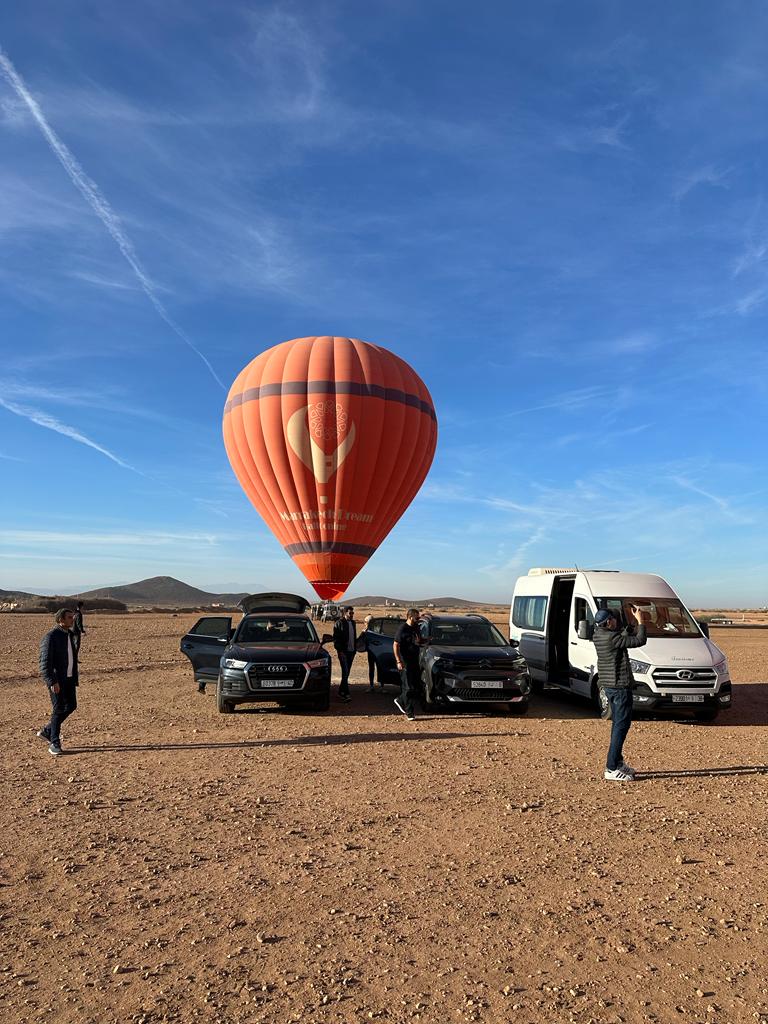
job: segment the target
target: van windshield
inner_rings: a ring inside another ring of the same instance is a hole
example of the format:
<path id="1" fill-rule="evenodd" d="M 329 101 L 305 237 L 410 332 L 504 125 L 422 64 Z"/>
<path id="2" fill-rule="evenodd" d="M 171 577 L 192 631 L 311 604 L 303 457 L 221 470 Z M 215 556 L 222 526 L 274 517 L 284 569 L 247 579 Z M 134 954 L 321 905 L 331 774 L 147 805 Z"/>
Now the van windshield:
<path id="1" fill-rule="evenodd" d="M 599 599 L 598 603 L 599 607 L 604 607 L 617 613 L 623 626 L 630 622 L 633 626 L 635 621 L 629 613 L 630 607 L 634 605 L 642 612 L 648 637 L 667 637 L 690 638 L 702 636 L 699 626 L 678 599 L 633 597 L 631 598 L 613 598 Z"/>

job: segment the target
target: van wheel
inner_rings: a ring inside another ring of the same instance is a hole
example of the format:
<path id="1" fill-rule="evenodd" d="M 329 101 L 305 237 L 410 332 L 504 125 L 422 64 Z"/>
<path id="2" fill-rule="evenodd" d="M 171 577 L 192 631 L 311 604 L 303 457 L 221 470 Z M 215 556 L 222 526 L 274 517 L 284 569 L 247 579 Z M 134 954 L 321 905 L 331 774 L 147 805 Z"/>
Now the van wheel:
<path id="1" fill-rule="evenodd" d="M 712 708 L 707 708 L 697 709 L 694 713 L 696 721 L 702 721 L 706 722 L 713 721 L 717 718 L 719 710 L 716 706 Z"/>
<path id="2" fill-rule="evenodd" d="M 542 694 L 544 691 L 544 684 L 543 680 L 531 678 L 531 689 L 532 693 L 537 694 Z"/>
<path id="3" fill-rule="evenodd" d="M 231 714 L 234 710 L 234 706 L 230 701 L 224 700 L 222 692 L 221 682 L 220 679 L 217 683 L 216 697 L 218 714 Z"/>
<path id="4" fill-rule="evenodd" d="M 603 689 L 596 685 L 594 688 L 593 698 L 597 711 L 599 717 L 604 720 L 612 720 L 612 709 Z"/>
<path id="5" fill-rule="evenodd" d="M 528 699 L 520 702 L 510 702 L 507 706 L 509 714 L 516 716 L 521 716 L 528 712 L 529 704 Z"/>

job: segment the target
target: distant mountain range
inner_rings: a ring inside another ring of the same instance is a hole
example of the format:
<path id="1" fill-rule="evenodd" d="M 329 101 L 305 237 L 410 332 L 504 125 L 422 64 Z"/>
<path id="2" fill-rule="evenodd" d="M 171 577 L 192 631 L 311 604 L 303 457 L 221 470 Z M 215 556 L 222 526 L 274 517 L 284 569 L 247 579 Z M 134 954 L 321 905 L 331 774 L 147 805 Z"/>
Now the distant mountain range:
<path id="1" fill-rule="evenodd" d="M 385 606 L 389 604 L 405 608 L 412 607 L 423 609 L 431 606 L 435 608 L 452 608 L 485 606 L 485 602 L 471 601 L 454 597 L 439 597 L 427 598 L 418 600 L 366 595 L 354 598 L 344 598 L 338 603 L 356 606 Z"/>
<path id="2" fill-rule="evenodd" d="M 103 587 L 73 595 L 57 595 L 70 601 L 76 598 L 86 602 L 109 598 L 134 607 L 141 606 L 174 608 L 179 607 L 208 607 L 212 605 L 234 607 L 249 592 L 229 593 L 211 593 L 191 586 L 172 577 L 158 576 L 130 584 Z M 43 600 L 50 600 L 52 595 L 38 595 L 22 592 L 0 590 L 0 602 L 28 605 L 38 604 Z M 266 589 L 257 583 L 251 593 Z"/>
<path id="3" fill-rule="evenodd" d="M 172 577 L 158 576 L 127 585 L 100 588 L 79 594 L 79 598 L 85 601 L 90 599 L 109 598 L 121 601 L 131 606 L 137 606 L 200 607 L 216 604 L 234 607 L 243 597 L 247 596 L 247 592 L 233 593 L 210 593 L 194 587 Z"/>
<path id="4" fill-rule="evenodd" d="M 122 602 L 130 607 L 203 608 L 217 605 L 229 608 L 235 607 L 241 599 L 251 593 L 265 592 L 269 588 L 257 582 L 250 589 L 237 592 L 213 592 L 200 589 L 168 576 L 157 576 L 134 583 L 102 587 L 69 595 L 42 595 L 13 591 L 0 590 L 0 603 L 12 603 L 24 605 L 36 605 L 55 596 L 60 596 L 63 601 L 72 602 L 78 598 L 86 602 L 110 599 Z M 394 605 L 402 608 L 415 607 L 453 608 L 476 607 L 483 603 L 454 597 L 436 597 L 417 600 L 387 597 L 383 595 L 365 595 L 354 598 L 345 599 L 340 603 L 363 607 Z"/>

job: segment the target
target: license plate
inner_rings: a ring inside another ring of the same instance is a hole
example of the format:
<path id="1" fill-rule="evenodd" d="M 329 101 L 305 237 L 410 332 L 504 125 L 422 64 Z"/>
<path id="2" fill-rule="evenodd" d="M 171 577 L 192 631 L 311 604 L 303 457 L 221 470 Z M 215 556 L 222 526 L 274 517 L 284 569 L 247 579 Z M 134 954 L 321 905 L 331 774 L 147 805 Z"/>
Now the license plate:
<path id="1" fill-rule="evenodd" d="M 470 684 L 471 688 L 480 689 L 502 689 L 502 681 L 488 680 L 472 680 Z"/>
<path id="2" fill-rule="evenodd" d="M 264 678 L 260 680 L 260 686 L 263 688 L 281 688 L 290 687 L 291 681 L 287 679 L 270 679 Z"/>
<path id="3" fill-rule="evenodd" d="M 672 698 L 673 703 L 704 703 L 704 695 L 687 695 L 673 695 Z"/>

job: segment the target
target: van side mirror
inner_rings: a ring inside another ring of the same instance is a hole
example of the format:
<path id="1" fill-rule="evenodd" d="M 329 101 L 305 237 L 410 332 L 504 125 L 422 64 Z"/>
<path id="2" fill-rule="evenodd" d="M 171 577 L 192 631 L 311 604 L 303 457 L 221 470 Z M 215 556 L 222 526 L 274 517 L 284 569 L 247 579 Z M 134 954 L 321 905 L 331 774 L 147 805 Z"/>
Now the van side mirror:
<path id="1" fill-rule="evenodd" d="M 585 620 L 580 620 L 578 624 L 577 634 L 580 640 L 592 640 L 594 632 L 594 625 Z"/>
<path id="2" fill-rule="evenodd" d="M 710 635 L 709 624 L 710 623 L 702 621 L 703 622 L 696 622 L 705 637 L 709 639 Z"/>
<path id="3" fill-rule="evenodd" d="M 322 637 L 321 642 L 321 644 L 324 644 L 333 640 L 333 634 L 324 633 Z"/>

